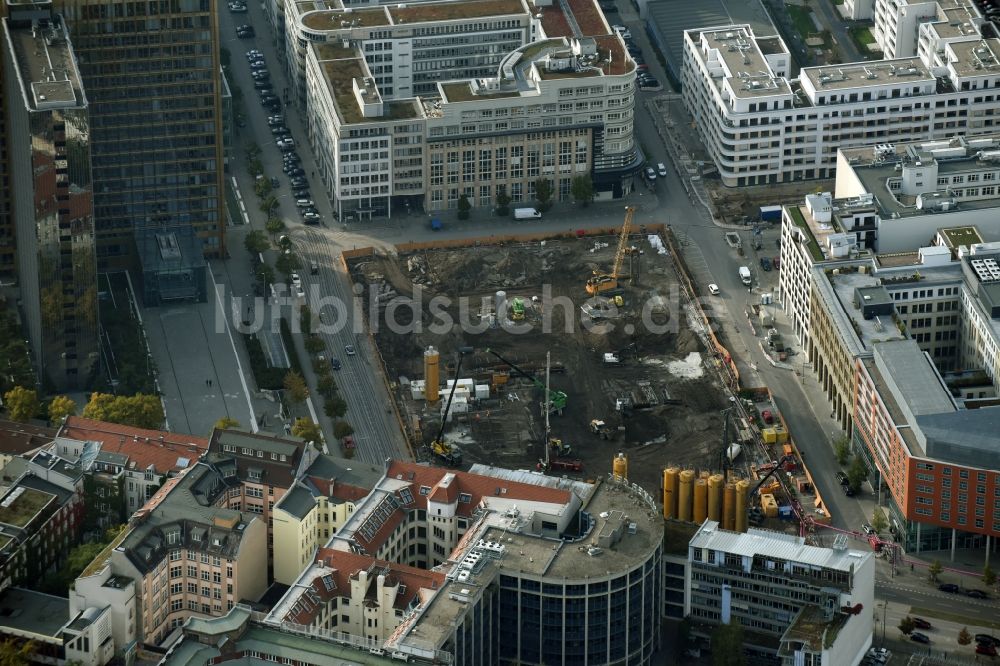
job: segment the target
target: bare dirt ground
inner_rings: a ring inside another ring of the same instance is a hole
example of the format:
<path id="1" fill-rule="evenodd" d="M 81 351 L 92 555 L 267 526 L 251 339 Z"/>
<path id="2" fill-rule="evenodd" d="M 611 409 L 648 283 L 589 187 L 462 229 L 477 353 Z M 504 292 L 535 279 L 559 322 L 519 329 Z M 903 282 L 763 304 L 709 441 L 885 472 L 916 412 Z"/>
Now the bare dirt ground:
<path id="1" fill-rule="evenodd" d="M 431 250 L 405 256 L 368 258 L 350 263 L 356 281 L 366 285 L 368 312 L 377 314 L 376 342 L 396 391 L 401 412 L 415 442 L 429 443 L 437 433 L 447 392 L 434 407 L 411 397 L 408 381 L 424 379 L 423 352 L 431 344 L 440 351 L 441 383 L 453 377 L 460 349 L 466 348 L 460 376 L 490 386 L 490 397 L 471 403 L 466 413 L 454 413 L 445 436 L 463 452 L 463 466 L 479 461 L 514 468 L 533 468 L 544 455 L 544 391 L 519 376 L 486 350 L 493 350 L 545 383 L 546 351 L 551 354 L 551 388 L 568 394 L 564 414 L 551 416 L 551 435 L 573 448 L 569 458 L 583 460 L 584 471 L 576 476 L 591 478 L 610 472 L 613 455 L 621 449 L 629 458 L 631 478 L 654 493 L 660 485 L 660 469 L 671 464 L 706 468 L 718 466 L 724 396 L 698 337 L 688 327 L 676 297 L 677 281 L 668 256 L 659 255 L 646 238 L 633 234 L 629 243 L 639 250 L 626 257 L 626 269 L 638 276 L 632 285 L 622 279 L 624 303 L 614 316 L 597 320 L 584 318 L 579 307 L 589 302 L 584 284 L 594 270 L 609 271 L 613 258 L 615 238 L 583 239 Z M 615 433 L 606 441 L 590 430 L 591 419 L 603 419 Z M 509 322 L 513 298 L 524 299 L 526 310 L 524 321 Z M 493 317 L 497 290 L 506 292 L 506 310 Z M 656 333 L 643 323 L 642 309 L 648 310 L 647 320 L 671 330 Z M 612 366 L 604 362 L 604 353 L 619 353 L 623 363 Z M 617 400 L 631 401 L 636 408 L 623 413 L 616 410 Z M 451 317 L 453 325 L 442 325 L 444 313 Z M 376 298 L 389 306 L 380 308 L 370 302 Z M 447 297 L 448 303 L 434 303 L 434 297 Z M 524 331 L 509 330 L 512 323 Z"/>

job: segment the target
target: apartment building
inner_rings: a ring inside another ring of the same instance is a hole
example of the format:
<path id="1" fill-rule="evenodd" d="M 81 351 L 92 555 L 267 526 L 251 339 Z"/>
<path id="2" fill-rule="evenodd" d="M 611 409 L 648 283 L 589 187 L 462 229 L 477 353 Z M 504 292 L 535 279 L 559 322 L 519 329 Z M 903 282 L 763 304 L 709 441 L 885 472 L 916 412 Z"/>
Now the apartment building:
<path id="1" fill-rule="evenodd" d="M 225 506 L 233 485 L 229 478 L 208 464 L 198 463 L 177 477 L 167 480 L 159 491 L 132 518 L 127 529 L 81 573 L 74 583 L 69 612 L 95 615 L 110 609 L 116 651 L 126 651 L 144 645 L 159 646 L 192 616 L 222 616 L 240 601 L 256 602 L 267 588 L 268 572 L 267 524 L 257 513 L 234 510 Z M 120 591 L 111 595 L 109 587 Z"/>
<path id="2" fill-rule="evenodd" d="M 844 0 L 841 10 L 842 15 L 847 19 L 856 21 L 863 20 L 871 20 L 874 15 L 876 0 Z"/>
<path id="3" fill-rule="evenodd" d="M 282 546 L 273 550 L 273 569 L 275 582 L 292 585 L 304 569 L 315 559 L 317 550 L 347 522 L 361 500 L 365 498 L 384 474 L 384 469 L 333 456 L 321 455 L 315 459 L 305 472 L 273 507 L 272 516 L 274 542 Z"/>
<path id="4" fill-rule="evenodd" d="M 847 549 L 845 536 L 838 537 L 832 549 L 806 545 L 805 538 L 754 528 L 742 533 L 724 531 L 713 521 L 706 521 L 690 541 L 688 559 L 691 577 L 688 616 L 694 625 L 694 633 L 709 632 L 714 626 L 736 622 L 744 628 L 744 650 L 762 659 L 780 659 L 781 665 L 812 664 L 819 666 L 835 666 L 860 663 L 872 642 L 874 595 L 874 557 L 872 553 Z"/>
<path id="5" fill-rule="evenodd" d="M 68 469 L 42 452 L 33 457 L 33 463 L 0 495 L 0 591 L 13 586 L 34 586 L 61 565 L 69 552 L 79 541 L 84 508 L 81 476 L 72 469 Z"/>
<path id="6" fill-rule="evenodd" d="M 854 447 L 868 464 L 875 486 L 889 509 L 891 531 L 905 549 L 915 551 L 950 549 L 953 561 L 956 548 L 985 548 L 987 553 L 1000 552 L 1000 465 L 996 465 L 996 432 L 1000 424 L 1000 408 L 987 405 L 966 410 L 924 352 L 910 340 L 877 343 L 872 357 L 856 361 L 855 426 L 853 436 Z"/>
<path id="7" fill-rule="evenodd" d="M 392 461 L 371 493 L 360 502 L 345 524 L 328 541 L 268 617 L 265 623 L 320 635 L 329 640 L 403 658 L 464 663 L 609 663 L 621 660 L 648 665 L 658 644 L 658 627 L 663 608 L 661 563 L 663 526 L 653 498 L 639 488 L 614 478 L 595 484 L 481 466 L 462 472 Z"/>
<path id="8" fill-rule="evenodd" d="M 997 130 L 997 83 L 1000 79 L 1000 40 L 986 32 L 942 41 L 940 49 L 927 54 L 927 61 L 914 57 L 801 69 L 798 78 L 789 78 L 789 52 L 777 36 L 756 36 L 748 26 L 727 25 L 685 31 L 682 82 L 685 102 L 706 147 L 728 187 L 833 177 L 839 149 L 877 143 L 943 139 L 959 135 L 973 136 Z"/>
<path id="9" fill-rule="evenodd" d="M 10 170 L 11 213 L 16 231 L 17 278 L 25 326 L 39 379 L 62 391 L 88 387 L 99 368 L 97 293 L 91 165 L 90 109 L 62 17 L 49 11 L 50 5 L 12 3 L 8 8 L 8 17 L 3 20 L 4 32 L 6 99 Z"/>
<path id="10" fill-rule="evenodd" d="M 208 439 L 165 431 L 144 429 L 74 416 L 69 416 L 59 428 L 50 449 L 55 455 L 82 464 L 87 459 L 87 471 L 103 488 L 102 500 L 104 511 L 114 523 L 124 522 L 149 501 L 167 478 L 174 477 L 195 465 L 208 448 Z"/>
<path id="11" fill-rule="evenodd" d="M 225 234 L 223 176 L 224 153 L 221 116 L 221 92 L 217 3 L 185 0 L 169 3 L 110 4 L 89 0 L 58 0 L 56 4 L 70 27 L 90 105 L 98 266 L 102 270 L 130 270 L 157 257 L 161 238 L 172 234 L 181 241 L 178 249 L 186 254 L 184 266 L 195 264 L 200 257 L 225 256 Z M 164 280 L 174 267 L 164 267 Z M 109 41 L 108 34 L 119 36 Z"/>
<path id="12" fill-rule="evenodd" d="M 887 58 L 903 58 L 932 53 L 938 50 L 944 42 L 978 35 L 985 20 L 972 0 L 945 0 L 931 1 L 905 0 L 875 0 L 873 13 L 866 17 L 875 19 L 872 33 L 880 49 Z"/>

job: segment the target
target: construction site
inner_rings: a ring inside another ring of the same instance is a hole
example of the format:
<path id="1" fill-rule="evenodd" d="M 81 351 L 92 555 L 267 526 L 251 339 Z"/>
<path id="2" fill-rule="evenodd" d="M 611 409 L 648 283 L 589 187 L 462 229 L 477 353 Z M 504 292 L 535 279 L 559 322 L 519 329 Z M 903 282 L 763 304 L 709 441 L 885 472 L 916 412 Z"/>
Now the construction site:
<path id="1" fill-rule="evenodd" d="M 614 455 L 621 450 L 629 457 L 632 480 L 655 492 L 665 465 L 717 469 L 725 455 L 722 412 L 729 405 L 711 352 L 707 351 L 672 261 L 655 229 L 631 228 L 631 212 L 625 225 L 608 229 L 606 234 L 543 240 L 524 238 L 493 244 L 474 242 L 451 246 L 401 247 L 398 255 L 348 257 L 348 266 L 356 282 L 363 284 L 369 320 L 405 428 L 418 458 L 464 467 L 477 462 L 591 478 L 610 473 Z"/>

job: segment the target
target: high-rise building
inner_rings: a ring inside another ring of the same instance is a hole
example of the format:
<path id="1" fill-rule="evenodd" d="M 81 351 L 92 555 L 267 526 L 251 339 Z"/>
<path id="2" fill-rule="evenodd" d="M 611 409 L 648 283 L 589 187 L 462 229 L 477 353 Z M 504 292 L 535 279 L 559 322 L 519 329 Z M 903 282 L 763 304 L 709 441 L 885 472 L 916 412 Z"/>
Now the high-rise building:
<path id="1" fill-rule="evenodd" d="M 0 285 L 12 282 L 15 272 L 15 239 L 13 218 L 10 216 L 9 183 L 6 119 L 6 94 L 0 94 Z M 5 62 L 7 58 L 6 49 L 0 48 L 0 91 L 6 92 Z"/>
<path id="2" fill-rule="evenodd" d="M 167 262 L 159 261 L 162 239 L 173 235 L 182 254 L 197 253 L 200 245 L 207 257 L 224 254 L 223 150 L 217 8 L 212 0 L 173 0 L 156 3 L 106 3 L 89 0 L 59 0 L 68 24 L 91 105 L 93 137 L 94 193 L 98 261 L 101 271 L 137 267 L 137 261 L 157 263 L 152 270 L 175 271 L 175 264 L 190 268 L 198 263 L 193 256 Z M 164 297 L 183 298 L 184 294 L 172 291 Z"/>
<path id="3" fill-rule="evenodd" d="M 64 24 L 47 2 L 9 4 L 8 17 L 3 20 L 5 85 L 11 214 L 16 232 L 16 265 L 25 325 L 38 371 L 45 384 L 60 390 L 86 387 L 99 365 L 95 251 L 88 100 L 85 95 Z"/>

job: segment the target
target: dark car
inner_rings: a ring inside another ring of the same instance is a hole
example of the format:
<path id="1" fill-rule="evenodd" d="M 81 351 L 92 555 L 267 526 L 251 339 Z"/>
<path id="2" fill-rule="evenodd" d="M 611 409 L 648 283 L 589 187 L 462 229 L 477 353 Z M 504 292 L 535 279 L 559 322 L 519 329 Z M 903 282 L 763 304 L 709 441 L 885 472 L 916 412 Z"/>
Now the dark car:
<path id="1" fill-rule="evenodd" d="M 280 187 L 280 180 L 276 177 L 271 177 L 271 183 L 273 188 L 277 188 Z"/>
<path id="2" fill-rule="evenodd" d="M 986 644 L 992 646 L 1000 646 L 1000 639 L 990 635 L 986 634 L 976 634 L 975 639 L 977 643 Z"/>
<path id="3" fill-rule="evenodd" d="M 305 188 L 309 184 L 304 178 L 300 177 L 294 177 L 290 179 L 290 183 L 293 189 Z"/>
<path id="4" fill-rule="evenodd" d="M 331 366 L 333 370 L 340 370 L 342 366 L 341 361 L 337 358 L 332 358 L 331 361 Z"/>
<path id="5" fill-rule="evenodd" d="M 254 88 L 259 91 L 272 89 L 273 85 L 267 81 L 254 81 Z"/>
<path id="6" fill-rule="evenodd" d="M 849 485 L 849 480 L 847 476 L 844 472 L 837 472 L 836 477 L 840 485 Z"/>
<path id="7" fill-rule="evenodd" d="M 923 643 L 924 644 L 928 644 L 931 642 L 929 637 L 923 633 L 917 632 L 912 632 L 910 635 L 910 639 L 915 642 Z"/>
<path id="8" fill-rule="evenodd" d="M 843 487 L 845 495 L 848 497 L 852 497 L 855 496 L 856 492 L 848 485 L 844 485 Z"/>
<path id="9" fill-rule="evenodd" d="M 966 596 L 977 599 L 988 599 L 989 595 L 985 592 L 981 590 L 977 589 L 970 589 L 966 591 Z"/>
<path id="10" fill-rule="evenodd" d="M 980 654 L 993 657 L 997 656 L 997 652 L 996 648 L 993 644 L 977 643 L 975 650 L 976 654 Z"/>
<path id="11" fill-rule="evenodd" d="M 296 153 L 289 153 L 283 156 L 283 160 L 286 162 L 295 163 L 301 163 L 301 157 Z"/>
<path id="12" fill-rule="evenodd" d="M 922 618 L 916 617 L 912 617 L 913 623 L 917 629 L 928 630 L 934 629 L 933 628 L 930 622 Z"/>
<path id="13" fill-rule="evenodd" d="M 938 590 L 949 593 L 959 593 L 959 587 L 957 584 L 949 583 L 943 583 L 938 586 Z"/>
<path id="14" fill-rule="evenodd" d="M 283 134 L 284 133 L 289 132 L 288 128 L 283 125 L 272 125 L 271 130 L 273 135 Z"/>
<path id="15" fill-rule="evenodd" d="M 765 271 L 771 271 L 771 260 L 767 257 L 761 257 L 760 262 L 761 268 Z"/>
<path id="16" fill-rule="evenodd" d="M 289 177 L 294 178 L 304 177 L 304 170 L 300 167 L 296 166 L 291 168 L 288 172 Z"/>
<path id="17" fill-rule="evenodd" d="M 310 196 L 310 189 L 306 188 L 293 189 L 292 195 L 298 198 L 305 198 Z"/>

